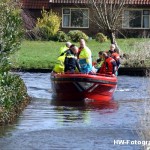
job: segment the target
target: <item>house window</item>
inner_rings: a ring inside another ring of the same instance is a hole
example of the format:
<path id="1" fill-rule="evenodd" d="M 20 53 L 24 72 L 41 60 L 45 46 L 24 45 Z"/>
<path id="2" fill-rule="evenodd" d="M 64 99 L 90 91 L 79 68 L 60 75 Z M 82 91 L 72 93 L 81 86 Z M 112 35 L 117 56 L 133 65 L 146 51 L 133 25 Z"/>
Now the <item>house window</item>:
<path id="1" fill-rule="evenodd" d="M 71 28 L 87 28 L 89 27 L 88 14 L 88 12 L 89 14 L 88 9 L 63 9 L 63 18 L 62 16 L 63 20 L 62 23 L 62 27 Z"/>
<path id="2" fill-rule="evenodd" d="M 125 10 L 124 12 L 123 27 L 124 28 L 140 28 L 138 29 L 142 28 L 147 29 L 145 28 L 150 28 L 150 10 Z"/>
<path id="3" fill-rule="evenodd" d="M 149 28 L 150 26 L 150 11 L 148 10 L 143 10 L 143 28 Z"/>

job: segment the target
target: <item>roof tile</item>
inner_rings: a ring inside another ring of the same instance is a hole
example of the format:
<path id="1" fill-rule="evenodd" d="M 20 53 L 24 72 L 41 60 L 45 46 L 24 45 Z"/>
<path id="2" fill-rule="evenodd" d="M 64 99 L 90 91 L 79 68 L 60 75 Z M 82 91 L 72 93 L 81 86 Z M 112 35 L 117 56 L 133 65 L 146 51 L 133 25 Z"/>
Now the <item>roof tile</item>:
<path id="1" fill-rule="evenodd" d="M 38 9 L 42 9 L 44 7 L 46 9 L 48 9 L 50 4 L 75 4 L 73 3 L 78 4 L 84 4 L 88 3 L 88 0 L 22 0 L 23 8 Z M 137 5 L 150 5 L 150 0 L 126 0 L 126 4 Z M 119 3 L 120 0 L 112 0 Z M 110 2 L 110 0 L 106 0 L 109 2 Z M 98 1 L 102 1 L 100 0 L 95 0 Z"/>
<path id="2" fill-rule="evenodd" d="M 23 8 L 37 9 L 42 9 L 44 7 L 46 9 L 50 8 L 49 7 L 49 0 L 22 0 L 22 4 Z"/>
<path id="3" fill-rule="evenodd" d="M 50 3 L 88 3 L 88 0 L 49 0 Z M 150 0 L 126 0 L 125 3 L 128 4 L 143 4 L 141 5 L 146 4 L 150 4 Z M 111 0 L 106 0 L 106 2 L 110 3 L 114 2 L 119 3 L 120 0 L 115 0 L 109 1 Z M 98 2 L 99 1 L 100 3 L 101 0 L 95 0 Z"/>

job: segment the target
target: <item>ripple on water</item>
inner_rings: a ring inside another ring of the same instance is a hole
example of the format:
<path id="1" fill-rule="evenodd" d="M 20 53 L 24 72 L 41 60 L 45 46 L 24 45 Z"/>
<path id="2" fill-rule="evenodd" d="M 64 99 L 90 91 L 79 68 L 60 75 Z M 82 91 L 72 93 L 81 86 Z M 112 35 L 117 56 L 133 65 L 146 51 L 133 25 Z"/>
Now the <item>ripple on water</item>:
<path id="1" fill-rule="evenodd" d="M 73 103 L 71 102 L 65 102 L 59 101 L 52 99 L 52 96 L 50 80 L 50 74 L 46 74 L 38 73 L 40 74 L 30 73 L 19 73 L 25 82 L 27 86 L 29 95 L 33 97 L 31 103 L 27 107 L 22 113 L 15 124 L 8 127 L 10 128 L 2 133 L 6 133 L 19 136 L 25 135 L 25 138 L 29 133 L 29 139 L 31 139 L 34 133 L 38 134 L 41 139 L 46 142 L 44 136 L 50 138 L 51 141 L 56 142 L 52 139 L 57 135 L 57 140 L 59 138 L 60 143 L 57 144 L 65 145 L 66 148 L 71 147 L 71 145 L 66 145 L 69 139 L 68 135 L 70 135 L 75 139 L 77 144 L 83 145 L 83 149 L 85 149 L 84 144 L 85 144 L 81 137 L 87 137 L 87 140 L 84 138 L 87 144 L 89 141 L 89 149 L 109 149 L 111 145 L 113 147 L 112 141 L 115 139 L 138 139 L 137 135 L 133 135 L 133 132 L 138 122 L 138 116 L 137 112 L 138 108 L 142 105 L 144 100 L 149 97 L 147 90 L 148 78 L 121 76 L 118 77 L 118 87 L 114 95 L 114 100 L 107 103 L 102 103 L 94 101 L 78 102 Z M 79 148 L 79 145 L 73 144 L 71 148 Z M 128 146 L 123 149 L 132 149 L 130 145 L 126 145 Z M 63 138 L 59 137 L 63 134 Z M 99 140 L 96 139 L 99 138 Z"/>

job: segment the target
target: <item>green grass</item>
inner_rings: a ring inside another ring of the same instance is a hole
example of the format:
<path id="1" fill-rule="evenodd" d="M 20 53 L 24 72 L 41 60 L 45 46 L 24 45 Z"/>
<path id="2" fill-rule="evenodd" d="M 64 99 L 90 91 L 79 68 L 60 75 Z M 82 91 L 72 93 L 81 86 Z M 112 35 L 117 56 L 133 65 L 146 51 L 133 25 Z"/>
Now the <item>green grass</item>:
<path id="1" fill-rule="evenodd" d="M 52 68 L 54 65 L 58 56 L 59 56 L 59 50 L 61 46 L 64 46 L 65 42 L 61 42 L 45 41 L 23 41 L 21 47 L 21 49 L 11 56 L 11 59 L 12 65 L 14 68 L 31 69 L 52 69 Z M 133 50 L 135 50 L 135 46 L 142 42 L 148 41 L 150 39 L 141 39 L 135 38 L 137 39 L 132 38 L 134 39 L 118 39 L 117 42 L 120 48 L 122 53 L 128 53 Z M 96 42 L 95 40 L 91 40 L 87 42 L 87 46 L 91 49 L 93 58 L 93 60 L 96 60 L 98 56 L 98 52 L 108 50 L 110 46 L 110 41 L 103 43 Z M 77 46 L 79 46 L 79 43 L 73 43 Z"/>

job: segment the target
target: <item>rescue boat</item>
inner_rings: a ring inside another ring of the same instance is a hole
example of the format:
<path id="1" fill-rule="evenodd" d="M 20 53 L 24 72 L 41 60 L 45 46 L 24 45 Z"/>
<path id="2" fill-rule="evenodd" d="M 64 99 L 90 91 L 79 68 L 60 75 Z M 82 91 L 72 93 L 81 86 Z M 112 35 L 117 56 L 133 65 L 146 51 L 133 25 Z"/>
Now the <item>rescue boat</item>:
<path id="1" fill-rule="evenodd" d="M 113 97 L 113 93 L 114 93 L 117 86 L 117 78 L 118 77 L 109 75 L 101 74 L 90 74 L 72 73 L 74 74 L 68 73 L 63 73 L 61 74 L 52 72 L 51 75 L 51 80 L 53 93 L 53 97 L 54 97 L 60 100 L 66 100 L 75 101 L 87 99 L 93 100 L 106 101 L 110 101 Z"/>

